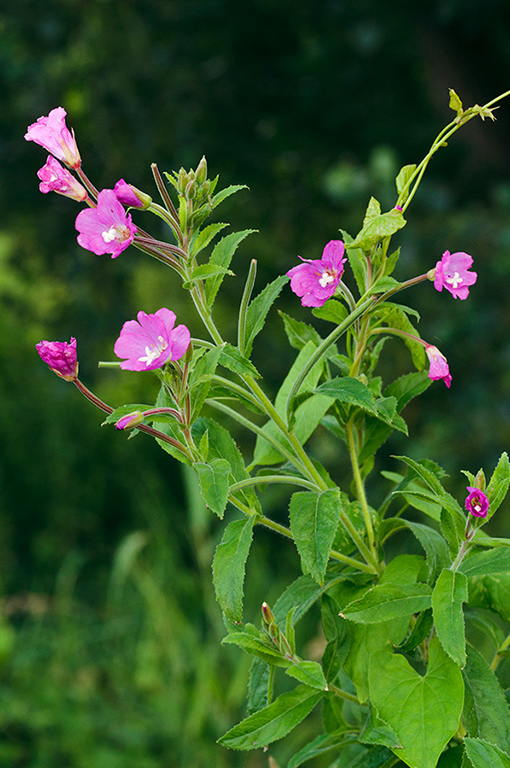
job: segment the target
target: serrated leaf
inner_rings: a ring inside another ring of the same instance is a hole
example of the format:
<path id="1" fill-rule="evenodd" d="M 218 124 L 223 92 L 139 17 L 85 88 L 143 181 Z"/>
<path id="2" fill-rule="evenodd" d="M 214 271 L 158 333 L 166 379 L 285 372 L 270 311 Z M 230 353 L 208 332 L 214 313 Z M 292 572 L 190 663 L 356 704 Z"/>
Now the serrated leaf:
<path id="1" fill-rule="evenodd" d="M 424 768 L 435 768 L 440 754 L 450 739 L 457 731 L 462 710 L 464 691 L 462 675 L 459 669 L 443 650 L 437 638 L 433 638 L 429 645 L 429 658 L 427 672 L 424 678 L 414 670 L 404 656 L 382 651 L 374 653 L 371 657 L 369 678 L 370 696 L 380 716 L 397 734 L 403 746 L 395 751 L 395 755 L 409 766 Z"/>
<path id="2" fill-rule="evenodd" d="M 353 239 L 348 233 L 343 230 L 340 230 L 346 247 L 346 254 L 358 288 L 360 295 L 365 294 L 367 279 L 367 261 L 362 251 L 358 248 L 353 246 Z"/>
<path id="3" fill-rule="evenodd" d="M 510 759 L 509 755 L 498 747 L 488 742 L 481 739 L 476 739 L 467 737 L 464 741 L 466 753 L 474 768 L 510 768 Z"/>
<path id="4" fill-rule="evenodd" d="M 217 222 L 209 225 L 203 228 L 199 233 L 192 244 L 192 251 L 195 256 L 202 250 L 207 247 L 216 234 L 229 225 L 226 223 Z"/>
<path id="5" fill-rule="evenodd" d="M 222 238 L 215 246 L 213 250 L 208 265 L 220 267 L 227 270 L 240 243 L 250 234 L 257 230 L 248 229 L 246 230 L 232 233 Z M 213 304 L 215 298 L 223 279 L 224 275 L 220 274 L 215 277 L 208 280 L 205 287 L 206 299 L 209 306 Z"/>
<path id="6" fill-rule="evenodd" d="M 289 510 L 290 514 L 290 526 L 301 561 L 303 572 L 308 573 L 322 586 L 324 582 L 324 577 L 340 516 L 340 491 L 335 488 L 318 493 L 310 492 L 296 492 L 291 498 Z"/>
<path id="7" fill-rule="evenodd" d="M 212 198 L 212 205 L 213 209 L 218 207 L 225 199 L 243 189 L 249 189 L 248 185 L 230 185 L 214 195 Z"/>
<path id="8" fill-rule="evenodd" d="M 429 570 L 429 581 L 434 582 L 439 572 L 449 564 L 449 552 L 447 543 L 440 533 L 426 525 L 401 519 L 407 526 L 418 540 L 425 551 L 427 558 L 427 563 Z"/>
<path id="9" fill-rule="evenodd" d="M 311 687 L 323 691 L 327 690 L 327 683 L 321 665 L 317 662 L 306 660 L 300 660 L 294 663 L 285 669 L 286 674 Z"/>
<path id="10" fill-rule="evenodd" d="M 285 331 L 290 344 L 294 348 L 300 350 L 304 348 L 311 341 L 317 348 L 323 339 L 313 326 L 298 320 L 279 310 L 278 312 L 283 320 Z"/>
<path id="11" fill-rule="evenodd" d="M 222 520 L 224 513 L 227 504 L 229 489 L 229 477 L 231 470 L 230 465 L 226 459 L 213 458 L 210 463 L 200 462 L 193 463 L 193 467 L 198 474 L 202 495 L 206 505 Z"/>
<path id="12" fill-rule="evenodd" d="M 385 396 L 393 396 L 397 398 L 398 405 L 397 410 L 399 412 L 415 397 L 426 391 L 432 382 L 427 373 L 423 372 L 415 372 L 404 375 L 397 379 L 387 386 L 384 392 Z"/>
<path id="13" fill-rule="evenodd" d="M 287 764 L 287 768 L 299 768 L 303 763 L 327 753 L 334 749 L 336 750 L 351 743 L 355 743 L 356 739 L 352 729 L 341 728 L 334 731 L 335 732 L 320 735 L 294 755 Z"/>
<path id="14" fill-rule="evenodd" d="M 469 557 L 463 560 L 458 569 L 468 577 L 480 575 L 488 575 L 500 573 L 510 573 L 510 549 L 503 547 L 498 548 L 476 553 Z"/>
<path id="15" fill-rule="evenodd" d="M 477 737 L 488 741 L 506 751 L 510 750 L 510 720 L 508 703 L 496 676 L 483 656 L 475 647 L 468 645 L 467 650 L 467 663 L 463 671 L 466 694 L 464 713 L 467 729 L 470 736 Z"/>
<path id="16" fill-rule="evenodd" d="M 402 617 L 409 617 L 413 614 L 425 610 L 431 606 L 431 590 L 429 586 L 424 584 L 413 584 L 401 585 L 388 583 L 378 585 L 369 590 L 360 598 L 343 609 L 342 614 L 345 618 L 358 623 L 369 624 L 382 622 Z"/>
<path id="17" fill-rule="evenodd" d="M 308 575 L 300 577 L 290 584 L 278 599 L 274 607 L 273 612 L 277 622 L 280 623 L 284 622 L 289 612 L 293 609 L 292 619 L 294 624 L 300 619 L 319 598 L 324 593 L 324 588 L 320 586 Z"/>
<path id="18" fill-rule="evenodd" d="M 234 276 L 233 272 L 227 268 L 209 263 L 200 265 L 194 269 L 188 280 L 184 281 L 182 285 L 184 289 L 189 289 L 192 285 L 200 280 L 207 280 L 221 276 L 223 277 L 228 274 Z"/>
<path id="19" fill-rule="evenodd" d="M 254 340 L 263 327 L 268 313 L 272 305 L 289 279 L 287 275 L 281 275 L 265 287 L 251 302 L 248 307 L 246 317 L 245 348 L 245 355 L 250 356 Z"/>
<path id="20" fill-rule="evenodd" d="M 413 164 L 403 166 L 396 177 L 395 181 L 397 192 L 400 195 L 404 190 L 408 184 L 411 177 L 416 169 L 416 165 Z"/>
<path id="21" fill-rule="evenodd" d="M 260 374 L 250 360 L 243 356 L 239 349 L 228 343 L 225 343 L 221 348 L 221 352 L 219 360 L 219 364 L 236 374 L 252 376 L 256 378 L 260 378 Z"/>
<path id="22" fill-rule="evenodd" d="M 324 303 L 321 307 L 312 308 L 312 314 L 316 317 L 339 325 L 347 318 L 348 310 L 346 306 L 338 300 L 331 298 Z"/>
<path id="23" fill-rule="evenodd" d="M 250 670 L 248 686 L 247 705 L 248 714 L 251 714 L 262 709 L 268 705 L 269 698 L 270 672 L 270 666 L 260 658 L 255 657 L 251 665 Z"/>
<path id="24" fill-rule="evenodd" d="M 444 568 L 437 581 L 432 594 L 432 600 L 433 616 L 437 634 L 443 648 L 457 665 L 462 667 L 466 664 L 465 637 L 465 629 L 462 605 L 468 598 L 467 578 L 463 573 L 451 571 L 450 569 Z"/>
<path id="25" fill-rule="evenodd" d="M 226 733 L 217 742 L 228 748 L 244 750 L 263 747 L 285 736 L 297 726 L 312 710 L 325 694 L 305 685 L 300 685 L 292 691 L 281 694 L 272 704 L 247 718 Z"/>
<path id="26" fill-rule="evenodd" d="M 389 212 L 371 217 L 364 225 L 361 231 L 352 243 L 352 247 L 360 248 L 363 250 L 368 250 L 380 240 L 393 234 L 406 225 L 406 221 L 401 211 L 393 209 Z"/>
<path id="27" fill-rule="evenodd" d="M 367 386 L 357 379 L 352 377 L 337 377 L 324 383 L 317 388 L 315 392 L 326 395 L 344 404 L 356 406 L 377 416 L 377 409 L 373 395 L 371 391 Z"/>
<path id="28" fill-rule="evenodd" d="M 510 484 L 510 465 L 507 452 L 504 452 L 501 456 L 488 485 L 486 492 L 489 499 L 489 508 L 487 519 L 489 520 L 500 506 L 506 495 Z"/>
<path id="29" fill-rule="evenodd" d="M 235 623 L 240 623 L 242 619 L 243 589 L 245 572 L 245 567 L 253 536 L 254 516 L 230 522 L 225 531 L 223 537 L 215 552 L 213 563 L 213 580 L 217 599 L 222 609 L 228 618 Z"/>

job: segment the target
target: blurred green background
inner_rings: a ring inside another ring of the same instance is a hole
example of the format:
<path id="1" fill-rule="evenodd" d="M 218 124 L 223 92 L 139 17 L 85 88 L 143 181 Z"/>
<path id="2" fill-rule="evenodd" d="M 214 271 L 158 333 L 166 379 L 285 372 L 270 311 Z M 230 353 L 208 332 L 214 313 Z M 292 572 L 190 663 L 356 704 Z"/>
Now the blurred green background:
<path id="1" fill-rule="evenodd" d="M 268 756 L 227 752 L 214 741 L 242 715 L 249 659 L 218 643 L 225 632 L 210 584 L 210 562 L 221 528 L 202 507 L 194 481 L 143 435 L 132 440 L 100 426 L 102 416 L 41 364 L 33 345 L 41 339 L 78 339 L 81 378 L 110 404 L 147 401 L 156 384 L 143 375 L 97 370 L 97 359 L 109 359 L 122 323 L 142 308 L 149 313 L 167 305 L 198 334 L 187 298 L 169 271 L 130 248 L 115 261 L 78 248 L 74 226 L 78 205 L 57 195 L 40 195 L 36 173 L 47 153 L 22 139 L 28 125 L 61 104 L 78 138 L 85 170 L 98 187 L 112 187 L 121 176 L 152 194 L 151 161 L 164 170 L 195 167 L 203 153 L 222 184 L 245 183 L 250 188 L 224 204 L 220 217 L 239 229 L 259 229 L 239 250 L 217 314 L 227 336 L 234 331 L 237 305 L 250 258 L 259 259 L 258 287 L 296 264 L 296 255 L 315 259 L 340 227 L 355 234 L 371 193 L 387 207 L 395 201 L 393 179 L 401 165 L 420 161 L 438 130 L 449 121 L 448 87 L 455 88 L 466 105 L 485 102 L 510 87 L 510 7 L 505 0 L 301 0 L 1 0 L 0 5 L 0 303 L 0 430 L 3 442 L 0 481 L 2 619 L 0 627 L 0 766 L 11 768 L 262 768 Z M 460 302 L 423 284 L 405 298 L 422 313 L 421 334 L 447 355 L 454 380 L 450 392 L 438 382 L 407 413 L 412 439 L 389 442 L 385 455 L 402 452 L 439 461 L 451 475 L 449 490 L 463 496 L 462 469 L 491 471 L 510 437 L 510 177 L 510 102 L 502 104 L 496 123 L 473 121 L 436 157 L 408 215 L 397 278 L 406 279 L 432 268 L 445 249 L 471 252 L 479 278 L 468 302 Z M 261 532 L 249 562 L 246 619 L 255 621 L 262 600 L 272 601 L 298 574 L 297 557 L 287 544 Z M 260 337 L 254 357 L 275 389 L 291 357 L 284 344 L 281 322 L 273 310 L 265 337 Z M 383 376 L 410 370 L 406 350 L 389 342 Z M 286 288 L 278 306 L 306 321 L 310 316 Z M 314 449 L 323 457 L 345 462 L 324 433 Z M 312 658 L 316 629 L 313 617 L 301 640 Z M 285 521 L 285 497 L 270 501 L 272 515 Z M 508 533 L 508 505 L 495 520 L 495 532 Z M 272 751 L 283 766 L 291 748 L 281 744 Z M 375 477 L 371 488 L 375 501 L 384 488 Z M 306 725 L 295 737 L 294 746 L 307 742 Z M 381 466 L 398 469 L 393 459 L 382 457 Z"/>

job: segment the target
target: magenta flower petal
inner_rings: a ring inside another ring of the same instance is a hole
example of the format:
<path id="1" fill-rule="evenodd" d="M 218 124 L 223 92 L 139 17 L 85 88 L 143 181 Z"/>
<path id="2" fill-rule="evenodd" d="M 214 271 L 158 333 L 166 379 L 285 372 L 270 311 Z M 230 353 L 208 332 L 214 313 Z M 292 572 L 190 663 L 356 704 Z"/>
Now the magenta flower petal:
<path id="1" fill-rule="evenodd" d="M 448 389 L 451 385 L 452 378 L 449 372 L 448 364 L 446 359 L 436 347 L 432 345 L 426 345 L 425 350 L 430 362 L 429 377 L 433 380 L 443 379 Z"/>
<path id="2" fill-rule="evenodd" d="M 466 510 L 476 517 L 486 517 L 489 509 L 489 500 L 486 494 L 479 489 L 467 486 L 467 490 L 470 492 L 465 501 L 465 506 Z"/>
<path id="3" fill-rule="evenodd" d="M 342 241 L 331 241 L 324 247 L 322 259 L 318 260 L 310 260 L 302 259 L 303 263 L 298 265 L 286 273 L 291 279 L 291 290 L 300 297 L 303 306 L 320 307 L 330 298 L 334 295 L 343 273 L 345 260 L 343 256 L 345 247 Z"/>
<path id="4" fill-rule="evenodd" d="M 152 198 L 126 182 L 122 178 L 115 184 L 114 191 L 116 196 L 120 203 L 129 207 L 140 208 L 146 209 L 152 202 Z"/>
<path id="5" fill-rule="evenodd" d="M 36 173 L 41 181 L 39 188 L 42 193 L 47 193 L 52 191 L 80 202 L 87 198 L 87 191 L 68 170 L 61 165 L 53 156 L 49 155 L 46 164 Z"/>
<path id="6" fill-rule="evenodd" d="M 78 374 L 78 367 L 76 345 L 76 338 L 71 338 L 69 343 L 55 341 L 51 342 L 43 340 L 35 346 L 42 360 L 59 376 L 68 381 L 76 381 Z"/>
<path id="7" fill-rule="evenodd" d="M 119 256 L 122 251 L 126 249 L 133 240 L 136 232 L 136 227 L 132 222 L 131 215 L 127 214 L 124 208 L 118 200 L 113 190 L 105 189 L 98 194 L 97 207 L 84 210 L 79 213 L 76 219 L 76 228 L 79 233 L 77 240 L 81 246 L 99 255 L 109 253 L 115 258 Z"/>
<path id="8" fill-rule="evenodd" d="M 42 146 L 58 159 L 65 163 L 72 168 L 79 168 L 81 165 L 81 159 L 74 136 L 68 129 L 65 123 L 66 112 L 62 107 L 58 107 L 50 111 L 49 115 L 41 117 L 34 123 L 28 127 L 27 132 L 24 137 L 28 141 L 33 141 Z"/>
<path id="9" fill-rule="evenodd" d="M 121 358 L 125 358 L 121 364 L 121 368 L 134 371 L 153 370 L 161 367 L 168 361 L 180 359 L 187 349 L 190 343 L 190 332 L 183 324 L 174 328 L 176 316 L 170 309 L 162 308 L 154 314 L 148 314 L 142 311 L 138 313 L 136 321 L 127 321 L 124 325 L 114 347 L 115 354 Z"/>
<path id="10" fill-rule="evenodd" d="M 441 292 L 444 286 L 454 297 L 463 300 L 467 298 L 469 294 L 469 286 L 473 285 L 477 279 L 477 273 L 468 271 L 473 262 L 472 257 L 466 253 L 462 252 L 451 253 L 445 250 L 441 260 L 437 262 L 434 277 L 434 287 Z"/>

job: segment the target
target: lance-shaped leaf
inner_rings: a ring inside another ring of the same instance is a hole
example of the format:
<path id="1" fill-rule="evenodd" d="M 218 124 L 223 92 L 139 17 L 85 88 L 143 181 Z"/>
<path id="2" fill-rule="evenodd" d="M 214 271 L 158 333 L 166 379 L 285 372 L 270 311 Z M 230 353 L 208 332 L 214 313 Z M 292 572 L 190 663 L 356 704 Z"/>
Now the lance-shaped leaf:
<path id="1" fill-rule="evenodd" d="M 402 520 L 412 532 L 424 549 L 427 556 L 427 562 L 429 570 L 429 580 L 433 582 L 440 571 L 449 564 L 449 553 L 447 543 L 440 533 L 426 525 L 405 520 Z"/>
<path id="2" fill-rule="evenodd" d="M 467 663 L 463 671 L 466 695 L 464 709 L 464 715 L 466 727 L 470 736 L 485 739 L 507 752 L 510 751 L 510 723 L 509 708 L 503 691 L 496 676 L 483 656 L 475 647 L 468 645 L 467 650 Z"/>
<path id="3" fill-rule="evenodd" d="M 461 671 L 443 650 L 437 638 L 433 638 L 429 645 L 429 658 L 427 672 L 424 678 L 414 670 L 404 656 L 382 651 L 374 653 L 370 658 L 370 668 L 369 677 L 370 697 L 380 716 L 397 734 L 403 747 L 393 751 L 398 758 L 413 768 L 436 768 L 439 756 L 450 739 L 457 731 L 463 703 L 464 689 Z"/>
<path id="4" fill-rule="evenodd" d="M 289 510 L 290 514 L 290 525 L 299 555 L 304 573 L 308 573 L 322 586 L 324 582 L 326 568 L 338 525 L 340 513 L 340 493 L 338 487 L 317 493 L 313 492 L 296 492 L 291 498 Z"/>
<path id="5" fill-rule="evenodd" d="M 248 358 L 252 349 L 254 339 L 263 327 L 268 313 L 272 305 L 280 293 L 284 285 L 289 279 L 287 275 L 281 275 L 272 282 L 267 285 L 249 304 L 246 316 L 246 324 L 244 344 L 244 352 Z"/>
<path id="6" fill-rule="evenodd" d="M 193 466 L 198 475 L 202 494 L 206 505 L 221 519 L 224 513 L 228 499 L 230 466 L 229 462 L 225 459 L 214 458 L 208 463 L 200 462 L 196 462 Z"/>
<path id="7" fill-rule="evenodd" d="M 253 516 L 234 521 L 227 526 L 222 539 L 215 552 L 213 563 L 213 579 L 217 599 L 222 609 L 228 618 L 235 623 L 240 623 L 242 619 L 243 587 L 245 572 L 245 566 L 252 540 L 255 517 Z"/>
<path id="8" fill-rule="evenodd" d="M 369 590 L 359 599 L 354 601 L 341 612 L 345 618 L 357 623 L 368 624 L 377 623 L 411 615 L 427 609 L 431 606 L 431 588 L 424 584 L 413 584 L 401 585 L 390 583 L 384 583 Z"/>
<path id="9" fill-rule="evenodd" d="M 510 549 L 506 547 L 500 547 L 498 548 L 479 552 L 463 560 L 459 568 L 467 577 L 482 575 L 487 575 L 510 572 Z"/>
<path id="10" fill-rule="evenodd" d="M 349 744 L 356 743 L 356 738 L 352 729 L 345 726 L 331 733 L 323 734 L 317 737 L 293 756 L 287 764 L 287 768 L 299 768 L 303 763 L 327 753 L 333 750 L 338 751 Z M 377 768 L 383 764 L 374 764 L 371 768 Z M 392 755 L 387 750 L 387 755 Z"/>
<path id="11" fill-rule="evenodd" d="M 350 405 L 357 406 L 377 417 L 378 413 L 372 392 L 367 386 L 357 379 L 352 377 L 338 377 L 324 383 L 315 390 L 318 393 L 326 395 L 346 405 Z"/>
<path id="12" fill-rule="evenodd" d="M 432 596 L 433 617 L 439 639 L 443 648 L 453 660 L 461 667 L 466 664 L 465 637 L 465 630 L 462 604 L 468 600 L 467 578 L 463 573 L 457 572 L 444 568 L 439 577 L 434 588 Z"/>
<path id="13" fill-rule="evenodd" d="M 482 739 L 466 738 L 464 742 L 466 754 L 474 768 L 510 768 L 510 756 L 498 747 Z"/>
<path id="14" fill-rule="evenodd" d="M 487 519 L 490 519 L 495 512 L 499 507 L 506 495 L 510 484 L 510 465 L 507 452 L 504 452 L 501 456 L 492 476 L 487 488 L 487 493 L 489 500 L 489 509 Z"/>
<path id="15" fill-rule="evenodd" d="M 226 271 L 229 267 L 236 250 L 240 243 L 250 234 L 256 231 L 250 229 L 232 233 L 222 238 L 216 245 L 213 250 L 209 263 L 210 266 L 219 267 Z M 211 306 L 215 298 L 224 277 L 225 273 L 221 272 L 214 277 L 208 278 L 205 289 L 206 297 L 209 306 Z M 234 192 L 243 187 L 230 187 L 217 194 L 213 200 L 213 205 L 215 199 L 219 199 L 221 195 L 228 196 L 224 194 L 230 189 Z"/>
<path id="16" fill-rule="evenodd" d="M 285 736 L 297 726 L 312 710 L 325 694 L 306 685 L 300 685 L 292 691 L 281 694 L 273 703 L 261 710 L 251 715 L 226 733 L 219 741 L 223 746 L 234 749 L 245 750 L 263 747 Z"/>

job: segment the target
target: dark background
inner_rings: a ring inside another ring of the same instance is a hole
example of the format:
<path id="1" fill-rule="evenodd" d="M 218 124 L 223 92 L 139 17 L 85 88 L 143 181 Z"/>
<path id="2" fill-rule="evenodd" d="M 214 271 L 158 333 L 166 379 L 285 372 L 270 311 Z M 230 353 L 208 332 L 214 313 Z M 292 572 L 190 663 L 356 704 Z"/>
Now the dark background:
<path id="1" fill-rule="evenodd" d="M 37 340 L 78 338 L 81 378 L 111 405 L 147 401 L 156 383 L 141 375 L 97 370 L 97 359 L 111 359 L 113 343 L 125 319 L 168 305 L 198 334 L 187 299 L 171 273 L 131 248 L 114 261 L 78 248 L 74 226 L 78 205 L 57 195 L 40 195 L 36 171 L 45 163 L 46 151 L 22 139 L 28 125 L 57 106 L 65 106 L 82 154 L 84 170 L 98 187 L 112 187 L 121 176 L 153 195 L 150 162 L 165 170 L 194 167 L 205 153 L 212 176 L 220 173 L 220 184 L 243 183 L 250 187 L 225 204 L 219 217 L 237 228 L 260 230 L 240 247 L 216 317 L 232 339 L 237 306 L 250 258 L 259 259 L 258 287 L 296 264 L 296 255 L 314 259 L 341 228 L 356 234 L 371 193 L 387 208 L 395 203 L 394 177 L 402 165 L 419 161 L 451 114 L 447 88 L 454 87 L 466 105 L 486 102 L 510 87 L 510 8 L 504 0 L 454 0 L 382 3 L 378 0 L 183 0 L 118 2 L 114 0 L 4 0 L 0 4 L 0 305 L 0 432 L 3 444 L 0 472 L 0 583 L 4 596 L 0 643 L 0 765 L 33 767 L 158 768 L 162 766 L 263 766 L 267 758 L 226 752 L 214 740 L 241 715 L 248 659 L 218 645 L 224 630 L 211 596 L 210 561 L 220 528 L 202 508 L 192 479 L 144 436 L 132 440 L 100 426 L 102 418 L 72 387 L 49 373 L 33 349 Z M 449 489 L 461 498 L 465 485 L 460 469 L 491 471 L 509 441 L 510 140 L 510 103 L 503 102 L 496 122 L 473 120 L 436 156 L 408 213 L 396 278 L 406 279 L 432 268 L 445 249 L 470 252 L 479 277 L 468 301 L 462 303 L 424 283 L 404 298 L 421 312 L 420 333 L 448 357 L 454 383 L 449 391 L 438 381 L 407 413 L 412 440 L 389 443 L 380 467 L 399 469 L 389 455 L 400 452 L 440 462 L 451 475 Z M 261 533 L 249 564 L 247 618 L 255 621 L 261 600 L 274 598 L 297 573 L 295 552 Z M 254 355 L 276 389 L 292 356 L 283 343 L 281 322 L 274 310 Z M 389 379 L 411 367 L 405 348 L 392 341 L 380 373 Z M 311 319 L 286 288 L 278 306 L 304 320 Z M 494 530 L 506 536 L 508 513 L 503 507 Z M 387 488 L 373 478 L 374 499 Z M 334 451 L 324 436 L 323 452 Z"/>

